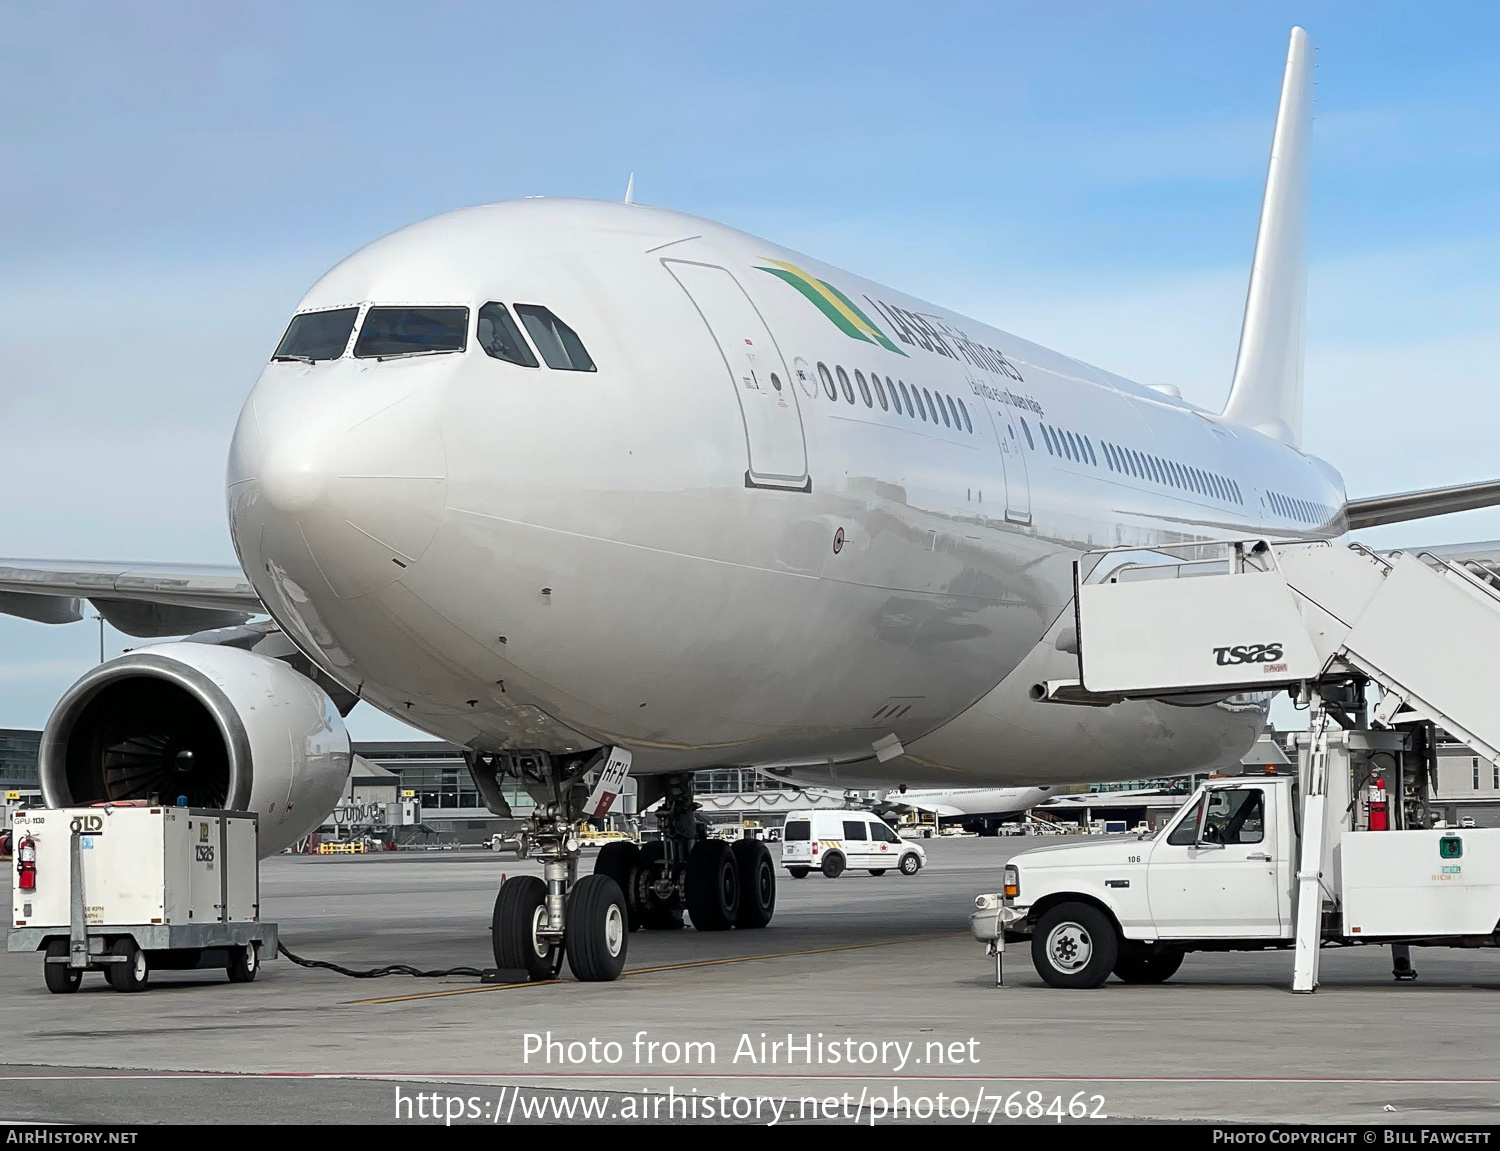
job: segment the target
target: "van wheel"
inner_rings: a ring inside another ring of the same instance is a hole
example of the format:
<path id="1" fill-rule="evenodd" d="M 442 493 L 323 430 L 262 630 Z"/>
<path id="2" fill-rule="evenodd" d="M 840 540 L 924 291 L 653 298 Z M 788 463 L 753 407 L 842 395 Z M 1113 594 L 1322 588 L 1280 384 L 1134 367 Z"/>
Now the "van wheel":
<path id="1" fill-rule="evenodd" d="M 824 876 L 830 879 L 837 879 L 845 869 L 845 860 L 843 855 L 835 852 L 827 855 L 823 859 L 821 869 Z"/>
<path id="2" fill-rule="evenodd" d="M 886 868 L 881 868 L 879 869 L 869 869 L 869 874 L 876 877 L 883 876 L 886 872 Z"/>
<path id="3" fill-rule="evenodd" d="M 1154 953 L 1149 951 L 1132 949 L 1122 949 L 1114 967 L 1114 974 L 1124 982 L 1134 984 L 1158 984 L 1164 982 L 1178 971 L 1186 954 L 1180 950 L 1168 950 Z"/>
<path id="4" fill-rule="evenodd" d="M 1119 939 L 1113 924 L 1105 913 L 1089 904 L 1075 902 L 1057 905 L 1042 915 L 1032 938 L 1031 948 L 1033 963 L 1038 974 L 1050 987 L 1071 989 L 1087 989 L 1100 987 L 1114 970 L 1119 954 Z"/>
<path id="5" fill-rule="evenodd" d="M 804 866 L 795 866 L 787 869 L 792 878 L 797 879 L 801 879 L 806 878 L 811 868 Z"/>
<path id="6" fill-rule="evenodd" d="M 906 876 L 911 876 L 916 874 L 921 866 L 921 861 L 919 856 L 914 852 L 910 852 L 903 856 L 899 864 L 899 869 L 902 874 Z"/>
<path id="7" fill-rule="evenodd" d="M 56 963 L 44 961 L 44 982 L 48 991 L 57 994 L 76 992 L 81 984 L 82 970 L 70 967 L 63 963 Z M 45 954 L 47 960 L 56 957 L 68 958 L 70 952 L 69 941 L 61 939 L 54 939 L 48 943 Z"/>
<path id="8" fill-rule="evenodd" d="M 123 957 L 123 961 L 109 964 L 106 969 L 106 981 L 118 992 L 137 992 L 145 989 L 150 974 L 146 955 L 130 937 L 115 940 L 109 949 L 109 954 Z"/>

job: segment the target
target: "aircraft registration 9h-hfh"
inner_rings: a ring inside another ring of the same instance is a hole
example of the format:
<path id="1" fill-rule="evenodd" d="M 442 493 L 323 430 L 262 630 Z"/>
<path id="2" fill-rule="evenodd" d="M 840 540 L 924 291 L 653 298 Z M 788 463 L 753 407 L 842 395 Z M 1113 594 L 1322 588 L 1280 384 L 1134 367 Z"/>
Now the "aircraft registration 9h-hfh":
<path id="1" fill-rule="evenodd" d="M 494 919 L 497 965 L 552 976 L 565 954 L 579 979 L 616 978 L 631 927 L 680 927 L 684 907 L 698 930 L 765 926 L 775 907 L 774 867 L 761 843 L 730 845 L 697 836 L 690 771 L 739 764 L 823 784 L 1033 785 L 1183 773 L 1235 762 L 1263 730 L 1267 695 L 1236 694 L 1190 708 L 1152 699 L 1076 708 L 1035 700 L 1032 686 L 1075 669 L 1073 561 L 1098 546 L 1174 547 L 1202 540 L 1336 538 L 1352 528 L 1500 503 L 1500 482 L 1350 502 L 1334 467 L 1301 451 L 1305 220 L 1311 89 L 1309 41 L 1293 30 L 1235 373 L 1225 411 L 1216 414 L 724 225 L 637 204 L 534 199 L 452 211 L 381 238 L 338 264 L 308 291 L 244 406 L 229 454 L 226 503 L 240 568 L 0 560 L 0 611 L 54 624 L 79 619 L 82 598 L 131 636 L 188 636 L 101 663 L 65 693 L 46 725 L 39 771 L 50 806 L 142 797 L 258 812 L 262 853 L 275 853 L 321 824 L 340 795 L 351 752 L 341 717 L 359 700 L 463 747 L 480 792 L 502 813 L 501 779 L 518 778 L 537 802 L 528 837 L 547 874 L 503 884 Z M 605 807 L 627 769 L 637 777 L 642 809 L 660 798 L 661 841 L 606 849 L 593 876 L 577 877 L 579 820 Z"/>

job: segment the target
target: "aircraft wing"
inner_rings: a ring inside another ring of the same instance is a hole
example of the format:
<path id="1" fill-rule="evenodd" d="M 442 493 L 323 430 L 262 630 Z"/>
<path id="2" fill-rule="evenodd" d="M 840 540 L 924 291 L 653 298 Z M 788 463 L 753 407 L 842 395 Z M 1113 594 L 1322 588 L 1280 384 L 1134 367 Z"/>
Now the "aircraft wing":
<path id="1" fill-rule="evenodd" d="M 1349 529 L 1353 530 L 1492 506 L 1500 503 L 1500 479 L 1482 482 L 1350 500 L 1345 505 Z"/>
<path id="2" fill-rule="evenodd" d="M 0 559 L 0 613 L 46 623 L 68 623 L 83 619 L 82 601 L 87 600 L 110 624 L 126 634 L 143 638 L 182 635 L 206 629 L 242 624 L 255 615 L 265 614 L 258 596 L 237 565 L 123 563 L 67 560 Z"/>

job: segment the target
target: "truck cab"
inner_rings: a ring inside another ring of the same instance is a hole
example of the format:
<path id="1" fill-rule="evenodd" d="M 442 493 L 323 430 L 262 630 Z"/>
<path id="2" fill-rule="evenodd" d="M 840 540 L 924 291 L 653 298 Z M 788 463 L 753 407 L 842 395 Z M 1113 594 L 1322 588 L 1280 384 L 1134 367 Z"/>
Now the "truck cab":
<path id="1" fill-rule="evenodd" d="M 1158 832 L 1033 848 L 1015 857 L 1005 868 L 1006 919 L 1012 932 L 1031 935 L 1034 961 L 1043 980 L 1057 987 L 1098 987 L 1112 972 L 1128 982 L 1160 982 L 1174 974 L 1187 950 L 1284 945 L 1292 941 L 1296 835 L 1295 779 L 1289 775 L 1263 774 L 1212 780 L 1203 785 Z"/>

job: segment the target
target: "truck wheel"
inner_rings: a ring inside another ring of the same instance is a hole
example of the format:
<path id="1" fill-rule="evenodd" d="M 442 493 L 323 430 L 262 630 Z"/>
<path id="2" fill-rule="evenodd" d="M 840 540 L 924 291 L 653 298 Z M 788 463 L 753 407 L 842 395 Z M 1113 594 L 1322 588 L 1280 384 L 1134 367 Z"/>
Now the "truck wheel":
<path id="1" fill-rule="evenodd" d="M 633 841 L 618 841 L 603 845 L 596 859 L 593 874 L 606 875 L 615 880 L 625 897 L 629 930 L 633 932 L 643 925 L 644 911 L 641 905 L 639 882 L 642 861 L 640 849 Z"/>
<path id="2" fill-rule="evenodd" d="M 55 994 L 62 994 L 76 992 L 81 984 L 82 970 L 69 967 L 65 963 L 44 962 L 44 982 L 48 991 Z M 68 958 L 70 950 L 68 940 L 54 939 L 48 943 L 45 953 L 48 960 L 54 957 Z"/>
<path id="3" fill-rule="evenodd" d="M 130 937 L 115 940 L 109 949 L 109 954 L 124 957 L 123 961 L 111 963 L 106 968 L 107 982 L 118 992 L 137 992 L 145 989 L 148 981 L 149 969 L 146 955 Z"/>
<path id="4" fill-rule="evenodd" d="M 230 957 L 226 966 L 227 976 L 231 983 L 249 983 L 255 979 L 259 969 L 258 945 L 252 943 L 230 949 Z"/>
<path id="5" fill-rule="evenodd" d="M 1170 950 L 1158 952 L 1130 949 L 1121 951 L 1114 967 L 1114 974 L 1124 982 L 1134 984 L 1158 984 L 1164 982 L 1177 972 L 1183 961 L 1185 953 L 1180 950 Z"/>
<path id="6" fill-rule="evenodd" d="M 1044 982 L 1055 988 L 1082 989 L 1097 988 L 1105 982 L 1114 968 L 1119 954 L 1119 940 L 1113 924 L 1105 913 L 1090 904 L 1074 902 L 1057 905 L 1042 914 L 1032 939 L 1031 950 L 1035 969 Z"/>
<path id="7" fill-rule="evenodd" d="M 740 839 L 732 845 L 732 854 L 738 871 L 740 892 L 740 905 L 736 920 L 736 927 L 754 929 L 767 927 L 774 915 L 776 896 L 775 868 L 768 848 L 759 840 Z"/>
<path id="8" fill-rule="evenodd" d="M 696 842 L 688 857 L 685 895 L 689 917 L 697 931 L 720 931 L 732 928 L 738 915 L 741 899 L 739 875 L 731 847 L 726 841 L 710 839 Z"/>
<path id="9" fill-rule="evenodd" d="M 565 949 L 572 973 L 580 982 L 608 982 L 619 978 L 625 964 L 629 930 L 625 896 L 611 876 L 597 872 L 579 880 L 567 898 L 567 925 Z"/>
<path id="10" fill-rule="evenodd" d="M 811 868 L 804 866 L 794 866 L 787 869 L 792 878 L 797 879 L 801 879 L 806 878 Z"/>
<path id="11" fill-rule="evenodd" d="M 902 875 L 907 876 L 915 875 L 921 867 L 921 858 L 914 852 L 909 852 L 902 857 L 899 864 L 899 869 Z"/>
<path id="12" fill-rule="evenodd" d="M 845 869 L 845 860 L 842 854 L 835 852 L 824 856 L 821 868 L 823 875 L 830 879 L 837 879 Z"/>

